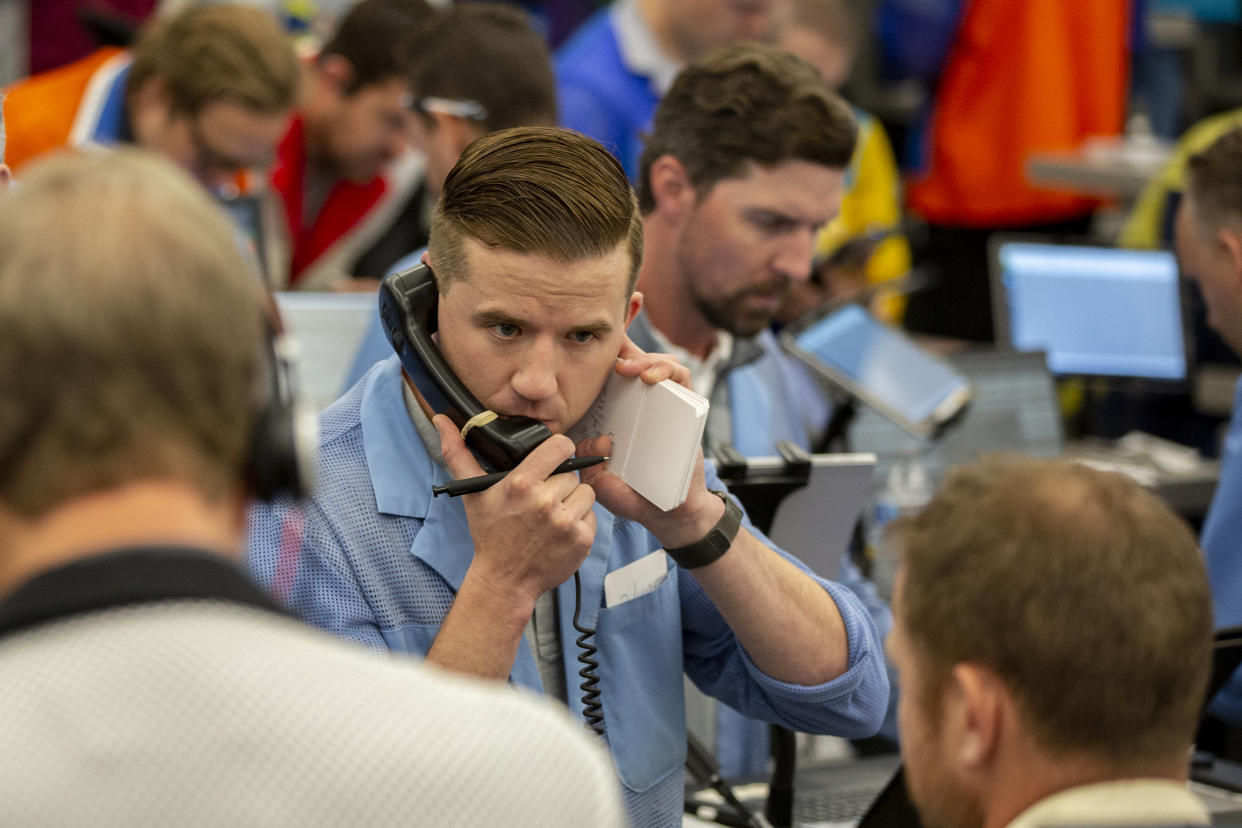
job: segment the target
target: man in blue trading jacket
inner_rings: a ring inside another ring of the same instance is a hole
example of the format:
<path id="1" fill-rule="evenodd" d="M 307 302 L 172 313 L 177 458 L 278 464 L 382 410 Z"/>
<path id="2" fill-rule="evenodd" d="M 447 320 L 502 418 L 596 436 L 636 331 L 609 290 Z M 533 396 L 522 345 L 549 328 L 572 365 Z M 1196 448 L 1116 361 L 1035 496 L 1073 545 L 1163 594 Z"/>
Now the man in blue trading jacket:
<path id="1" fill-rule="evenodd" d="M 727 47 L 689 65 L 678 76 L 659 107 L 640 164 L 639 202 L 644 219 L 645 245 L 638 285 L 646 300 L 629 333 L 641 349 L 671 353 L 690 369 L 695 389 L 711 399 L 706 442 L 729 442 L 745 456 L 775 455 L 777 441 L 786 440 L 809 449 L 826 428 L 832 409 L 822 386 L 799 361 L 783 353 L 769 327 L 792 282 L 809 278 L 816 234 L 838 211 L 857 134 L 849 106 L 832 93 L 809 64 L 774 47 L 751 44 Z M 742 719 L 722 706 L 717 711 L 717 755 L 725 774 L 762 772 L 767 759 L 767 727 Z M 837 577 L 863 600 L 883 636 L 892 624 L 889 608 L 848 559 Z"/>
<path id="2" fill-rule="evenodd" d="M 1200 286 L 1208 309 L 1208 322 L 1235 352 L 1242 354 L 1242 139 L 1242 130 L 1234 130 L 1219 138 L 1214 144 L 1188 161 L 1186 169 L 1186 189 L 1176 219 L 1176 245 L 1182 271 Z M 1220 481 L 1203 527 L 1200 541 L 1206 557 L 1217 628 L 1242 624 L 1242 384 L 1240 380 L 1222 458 Z M 1242 674 L 1235 675 L 1208 708 L 1215 715 L 1232 725 L 1242 725 Z"/>
<path id="3" fill-rule="evenodd" d="M 594 14 L 558 51 L 555 62 L 561 123 L 599 140 L 619 157 L 632 180 L 636 180 L 643 133 L 648 129 L 655 109 L 680 67 L 718 47 L 740 41 L 773 39 L 776 0 L 618 0 Z"/>
<path id="4" fill-rule="evenodd" d="M 818 577 L 756 536 L 701 455 L 684 505 L 663 513 L 600 466 L 576 476 L 550 473 L 576 450 L 564 433 L 586 412 L 612 370 L 650 383 L 687 373 L 666 356 L 641 354 L 624 333 L 643 301 L 633 289 L 642 249 L 642 223 L 621 165 L 596 142 L 570 130 L 532 127 L 494 132 L 471 145 L 448 176 L 433 221 L 426 262 L 437 272 L 439 345 L 449 365 L 486 407 L 498 413 L 538 418 L 554 433 L 498 485 L 462 499 L 432 498 L 432 485 L 482 473 L 454 425 L 426 409 L 395 357 L 374 367 L 353 389 L 321 414 L 320 488 L 303 513 L 280 504 L 254 513 L 248 558 L 252 571 L 313 623 L 371 646 L 418 653 L 444 668 L 514 682 L 561 698 L 579 715 L 573 572 L 581 572 L 581 624 L 596 629 L 604 724 L 632 823 L 653 826 L 681 825 L 685 726 L 682 675 L 745 713 L 802 730 L 854 736 L 875 732 L 884 712 L 888 686 L 877 631 L 853 592 Z M 675 562 L 657 587 L 628 601 L 604 601 L 604 577 L 663 548 Z M 578 444 L 579 455 L 608 453 L 607 436 Z"/>

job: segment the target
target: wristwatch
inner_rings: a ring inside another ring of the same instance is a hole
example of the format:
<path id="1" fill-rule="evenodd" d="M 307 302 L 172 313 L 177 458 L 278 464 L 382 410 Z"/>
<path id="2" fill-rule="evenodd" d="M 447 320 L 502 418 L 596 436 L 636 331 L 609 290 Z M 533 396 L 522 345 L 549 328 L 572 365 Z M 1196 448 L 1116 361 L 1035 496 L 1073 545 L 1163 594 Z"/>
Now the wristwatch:
<path id="1" fill-rule="evenodd" d="M 725 512 L 716 524 L 703 539 L 695 543 L 675 549 L 665 549 L 666 553 L 682 568 L 693 569 L 712 563 L 725 554 L 733 543 L 741 525 L 742 511 L 731 496 L 723 490 L 708 490 L 712 494 L 721 498 L 725 505 Z"/>

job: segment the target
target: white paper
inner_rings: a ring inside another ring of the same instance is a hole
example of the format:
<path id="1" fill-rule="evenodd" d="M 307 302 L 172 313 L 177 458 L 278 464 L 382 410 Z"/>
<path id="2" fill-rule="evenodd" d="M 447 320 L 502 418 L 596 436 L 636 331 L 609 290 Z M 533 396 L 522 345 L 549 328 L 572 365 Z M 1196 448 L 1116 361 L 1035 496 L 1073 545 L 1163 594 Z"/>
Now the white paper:
<path id="1" fill-rule="evenodd" d="M 613 439 L 607 468 L 662 510 L 668 511 L 681 505 L 686 499 L 709 408 L 706 398 L 669 380 L 650 385 L 638 378 L 624 378 L 613 372 L 594 404 L 568 434 L 576 442 L 607 433 Z"/>

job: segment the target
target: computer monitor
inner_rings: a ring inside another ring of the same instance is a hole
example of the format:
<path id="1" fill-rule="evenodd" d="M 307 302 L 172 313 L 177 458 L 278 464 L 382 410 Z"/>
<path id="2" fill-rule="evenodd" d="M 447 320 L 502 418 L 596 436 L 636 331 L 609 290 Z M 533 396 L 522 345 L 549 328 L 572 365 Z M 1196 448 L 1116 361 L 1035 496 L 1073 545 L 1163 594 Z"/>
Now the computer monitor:
<path id="1" fill-rule="evenodd" d="M 1083 244 L 1057 244 L 1029 238 L 1003 236 L 992 239 L 992 284 L 995 327 L 999 343 L 1021 351 L 1044 350 L 1050 370 L 1057 376 L 1076 375 L 1135 378 L 1165 383 L 1186 380 L 1188 357 L 1178 266 L 1174 255 L 1167 251 L 1129 250 Z"/>
<path id="2" fill-rule="evenodd" d="M 216 201 L 222 207 L 233 223 L 238 246 L 242 253 L 255 267 L 267 283 L 271 285 L 271 276 L 268 272 L 268 263 L 266 259 L 266 240 L 264 232 L 263 207 L 260 197 L 251 195 L 224 196 L 217 194 Z"/>
<path id="3" fill-rule="evenodd" d="M 279 292 L 274 295 L 286 329 L 300 347 L 296 378 L 301 397 L 317 412 L 339 398 L 344 379 L 366 329 L 377 312 L 377 300 L 374 293 L 294 292 Z"/>

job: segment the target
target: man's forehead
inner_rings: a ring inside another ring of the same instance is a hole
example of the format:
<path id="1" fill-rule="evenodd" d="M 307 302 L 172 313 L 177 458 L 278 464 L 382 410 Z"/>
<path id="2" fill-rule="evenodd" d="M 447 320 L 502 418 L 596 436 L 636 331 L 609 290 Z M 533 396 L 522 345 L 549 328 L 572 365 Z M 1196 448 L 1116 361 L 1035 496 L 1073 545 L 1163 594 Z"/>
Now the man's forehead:
<path id="1" fill-rule="evenodd" d="M 796 204 L 838 195 L 844 186 L 845 169 L 797 159 L 788 159 L 772 164 L 762 165 L 753 161 L 747 161 L 734 174 L 718 179 L 703 195 L 708 197 L 717 190 L 745 194 L 749 200 L 759 200 L 776 204 Z"/>
<path id="2" fill-rule="evenodd" d="M 628 244 L 623 240 L 611 250 L 600 255 L 569 259 L 543 252 L 533 251 L 520 251 L 497 245 L 488 245 L 464 235 L 462 247 L 464 269 L 461 276 L 481 287 L 491 280 L 525 277 L 532 289 L 540 287 L 569 290 L 597 290 L 603 294 L 614 289 L 620 296 L 628 285 L 631 260 Z"/>

